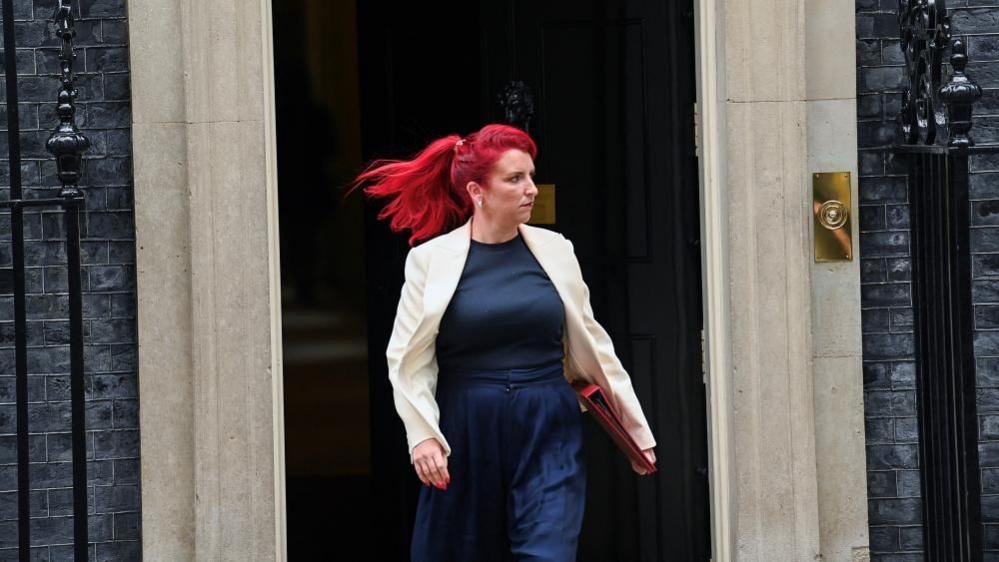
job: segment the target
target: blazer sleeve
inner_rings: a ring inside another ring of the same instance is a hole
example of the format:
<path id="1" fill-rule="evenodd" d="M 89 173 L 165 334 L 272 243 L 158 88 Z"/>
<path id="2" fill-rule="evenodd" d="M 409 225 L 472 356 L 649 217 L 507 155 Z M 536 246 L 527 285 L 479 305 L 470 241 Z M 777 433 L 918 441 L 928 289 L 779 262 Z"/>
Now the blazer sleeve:
<path id="1" fill-rule="evenodd" d="M 590 300 L 590 291 L 582 276 L 582 272 L 571 241 L 566 238 L 574 267 L 577 281 L 582 287 L 583 296 L 581 305 L 584 327 L 595 342 L 598 359 L 606 377 L 606 384 L 601 385 L 608 394 L 613 406 L 619 414 L 624 427 L 642 450 L 656 446 L 656 442 L 635 392 L 629 375 L 624 368 L 615 351 L 611 338 L 601 324 L 595 319 Z"/>
<path id="2" fill-rule="evenodd" d="M 427 270 L 423 257 L 417 255 L 416 248 L 411 248 L 405 260 L 405 280 L 401 291 L 392 333 L 386 351 L 389 379 L 392 385 L 395 408 L 405 426 L 411 465 L 413 461 L 413 449 L 421 442 L 432 437 L 437 439 L 443 447 L 447 456 L 452 450 L 439 429 L 439 408 L 435 397 L 437 378 L 434 337 L 416 338 L 418 328 L 423 317 L 423 299 Z"/>

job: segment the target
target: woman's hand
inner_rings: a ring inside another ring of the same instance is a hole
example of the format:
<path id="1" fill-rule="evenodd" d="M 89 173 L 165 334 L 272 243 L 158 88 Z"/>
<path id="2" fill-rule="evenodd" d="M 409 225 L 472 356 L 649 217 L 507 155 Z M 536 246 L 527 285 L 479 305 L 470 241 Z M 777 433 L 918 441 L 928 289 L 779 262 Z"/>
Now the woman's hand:
<path id="1" fill-rule="evenodd" d="M 447 468 L 447 457 L 441 444 L 434 438 L 428 438 L 417 444 L 413 451 L 414 468 L 421 481 L 426 485 L 433 485 L 442 490 L 446 490 L 447 484 L 451 481 Z"/>
<path id="2" fill-rule="evenodd" d="M 643 451 L 643 452 L 648 459 L 655 465 L 656 460 L 654 448 L 650 448 Z M 641 475 L 645 475 L 649 472 L 634 462 L 632 462 L 632 467 L 635 472 Z"/>

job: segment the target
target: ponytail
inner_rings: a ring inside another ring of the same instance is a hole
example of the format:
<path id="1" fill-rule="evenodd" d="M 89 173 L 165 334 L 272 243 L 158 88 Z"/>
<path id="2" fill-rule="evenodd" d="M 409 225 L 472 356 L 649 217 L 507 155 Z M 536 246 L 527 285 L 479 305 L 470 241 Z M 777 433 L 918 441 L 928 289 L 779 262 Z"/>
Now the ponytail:
<path id="1" fill-rule="evenodd" d="M 389 218 L 389 228 L 394 232 L 410 231 L 409 245 L 431 238 L 463 223 L 473 214 L 472 200 L 464 186 L 471 180 L 484 184 L 494 164 L 507 149 L 518 148 L 536 158 L 536 144 L 524 131 L 508 125 L 490 124 L 464 138 L 454 133 L 433 141 L 411 160 L 376 159 L 353 181 L 348 194 L 365 182 L 374 182 L 363 190 L 370 198 L 390 198 L 389 202 L 376 215 L 379 220 Z"/>

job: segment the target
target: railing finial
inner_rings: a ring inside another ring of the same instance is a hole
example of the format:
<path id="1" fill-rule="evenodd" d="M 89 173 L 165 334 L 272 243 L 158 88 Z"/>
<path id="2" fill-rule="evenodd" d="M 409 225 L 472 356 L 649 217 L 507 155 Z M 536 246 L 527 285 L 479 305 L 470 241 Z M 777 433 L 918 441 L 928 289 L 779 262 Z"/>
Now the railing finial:
<path id="1" fill-rule="evenodd" d="M 73 62 L 76 56 L 72 43 L 76 34 L 74 21 L 69 0 L 59 0 L 53 16 L 58 36 L 63 40 L 60 55 L 61 81 L 62 86 L 58 94 L 58 102 L 57 111 L 60 122 L 46 143 L 46 147 L 56 158 L 59 179 L 63 185 L 59 196 L 66 198 L 79 198 L 83 195 L 77 185 L 82 175 L 82 154 L 92 146 L 89 139 L 80 132 L 75 122 L 76 109 L 75 100 L 77 93 L 73 71 Z"/>
<path id="2" fill-rule="evenodd" d="M 972 111 L 974 103 L 982 96 L 982 89 L 965 74 L 968 59 L 964 42 L 960 40 L 955 40 L 952 46 L 951 63 L 953 72 L 948 83 L 939 89 L 939 95 L 946 107 L 948 116 L 949 138 L 948 146 L 962 148 L 970 147 L 974 144 L 969 135 L 972 124 Z"/>

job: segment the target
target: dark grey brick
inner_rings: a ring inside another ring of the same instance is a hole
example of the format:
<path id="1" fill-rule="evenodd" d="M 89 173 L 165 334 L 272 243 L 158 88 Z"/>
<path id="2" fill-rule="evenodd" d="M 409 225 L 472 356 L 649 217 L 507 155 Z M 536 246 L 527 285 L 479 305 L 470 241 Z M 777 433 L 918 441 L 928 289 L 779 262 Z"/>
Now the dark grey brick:
<path id="1" fill-rule="evenodd" d="M 993 7 L 987 8 L 978 8 L 963 10 L 953 10 L 950 15 L 952 27 L 965 34 L 973 34 L 994 33 L 999 25 L 999 8 Z"/>
<path id="2" fill-rule="evenodd" d="M 977 154 L 969 157 L 969 167 L 974 176 L 984 172 L 999 170 L 999 154 Z M 987 99 L 993 100 L 995 104 L 999 107 L 999 90 L 987 90 L 983 92 L 983 97 L 980 104 Z"/>
<path id="3" fill-rule="evenodd" d="M 897 473 L 898 497 L 919 497 L 921 494 L 921 480 L 919 470 L 899 470 Z"/>
<path id="4" fill-rule="evenodd" d="M 904 526 L 899 528 L 900 534 L 900 548 L 904 551 L 915 551 L 923 549 L 923 531 L 921 526 Z"/>
<path id="5" fill-rule="evenodd" d="M 916 417 L 898 417 L 894 418 L 895 428 L 894 442 L 899 443 L 918 443 L 918 421 Z"/>
<path id="6" fill-rule="evenodd" d="M 868 258 L 879 256 L 901 256 L 908 255 L 909 251 L 909 234 L 906 232 L 872 232 L 861 238 L 861 254 Z"/>
<path id="7" fill-rule="evenodd" d="M 896 475 L 896 471 L 892 470 L 879 470 L 875 471 L 868 471 L 867 475 L 868 497 L 892 497 L 897 496 Z"/>
<path id="8" fill-rule="evenodd" d="M 129 458 L 138 456 L 138 431 L 134 430 L 115 430 L 111 431 L 98 431 L 94 433 L 96 458 L 100 459 L 105 458 L 119 458 L 124 457 Z"/>
<path id="9" fill-rule="evenodd" d="M 974 303 L 999 303 L 999 284 L 989 281 L 982 281 L 976 280 L 972 282 L 972 298 Z"/>
<path id="10" fill-rule="evenodd" d="M 17 444 L 16 435 L 12 434 L 0 436 L 0 463 L 11 464 L 17 462 Z M 45 462 L 47 458 L 45 444 L 45 435 L 29 435 L 29 462 Z"/>
<path id="11" fill-rule="evenodd" d="M 876 66 L 882 63 L 881 52 L 881 41 L 878 39 L 871 39 L 869 40 L 858 40 L 856 44 L 857 46 L 857 63 L 861 66 Z"/>
<path id="12" fill-rule="evenodd" d="M 974 200 L 991 199 L 999 198 L 999 173 L 976 173 L 969 176 L 969 197 Z"/>
<path id="13" fill-rule="evenodd" d="M 882 258 L 874 259 L 862 259 L 860 263 L 861 271 L 861 279 L 862 283 L 875 283 L 887 281 L 887 274 L 885 260 Z"/>
<path id="14" fill-rule="evenodd" d="M 119 372 L 134 372 L 137 368 L 138 362 L 137 351 L 133 345 L 111 345 L 112 363 L 111 371 Z"/>
<path id="15" fill-rule="evenodd" d="M 899 528 L 894 526 L 876 526 L 871 528 L 869 533 L 870 549 L 872 553 L 889 553 L 899 551 Z"/>
<path id="16" fill-rule="evenodd" d="M 134 229 L 131 214 L 123 212 L 108 212 L 106 213 L 91 213 L 87 237 L 113 239 L 123 239 L 134 240 Z"/>
<path id="17" fill-rule="evenodd" d="M 882 57 L 884 65 L 905 65 L 905 60 L 904 53 L 900 45 L 900 40 L 896 39 L 884 40 L 882 43 Z"/>
<path id="18" fill-rule="evenodd" d="M 107 17 L 114 18 L 119 18 L 125 15 L 125 0 L 81 0 L 79 3 L 80 14 L 81 18 L 103 18 Z"/>
<path id="19" fill-rule="evenodd" d="M 980 437 L 983 439 L 988 439 L 990 440 L 999 439 L 999 415 L 984 414 L 978 416 Z"/>
<path id="20" fill-rule="evenodd" d="M 115 427 L 114 420 L 116 415 L 114 409 L 114 405 L 113 401 L 106 401 L 92 401 L 87 403 L 86 414 L 86 426 L 88 430 L 105 429 L 110 429 Z M 123 427 L 130 429 L 136 427 L 135 423 Z"/>
<path id="21" fill-rule="evenodd" d="M 53 432 L 68 431 L 71 427 L 71 410 L 69 402 L 47 402 L 39 404 L 28 404 L 28 410 L 29 426 L 32 431 L 49 432 Z"/>
<path id="22" fill-rule="evenodd" d="M 31 464 L 29 468 L 29 475 L 32 485 L 38 489 L 45 488 L 68 487 L 72 487 L 72 464 L 69 462 L 49 462 L 42 464 Z"/>
<path id="23" fill-rule="evenodd" d="M 878 231 L 886 229 L 885 205 L 878 204 L 876 205 L 862 205 L 858 208 L 860 213 L 859 218 L 861 231 Z"/>
<path id="24" fill-rule="evenodd" d="M 915 524 L 921 522 L 921 500 L 917 498 L 904 498 L 894 499 L 887 498 L 869 500 L 869 525 L 898 524 Z"/>
<path id="25" fill-rule="evenodd" d="M 139 506 L 139 491 L 138 486 L 132 485 L 115 485 L 111 486 L 97 486 L 95 489 L 95 495 L 96 499 L 95 508 L 98 513 L 111 513 L 131 511 L 137 510 Z"/>
<path id="26" fill-rule="evenodd" d="M 999 251 L 999 228 L 987 227 L 971 228 L 970 241 L 972 252 L 995 252 Z"/>
<path id="27" fill-rule="evenodd" d="M 865 359 L 900 359 L 912 357 L 914 352 L 914 341 L 911 334 L 867 334 L 864 338 L 864 349 L 863 351 Z"/>
<path id="28" fill-rule="evenodd" d="M 976 402 L 978 410 L 978 413 L 999 413 L 999 388 L 978 388 L 976 391 Z"/>
<path id="29" fill-rule="evenodd" d="M 102 543 L 97 545 L 97 562 L 133 562 L 141 560 L 141 543 L 137 541 L 116 540 L 115 542 Z"/>
<path id="30" fill-rule="evenodd" d="M 868 444 L 889 444 L 894 443 L 894 420 L 891 418 L 867 418 L 865 421 L 865 428 L 866 440 Z"/>
<path id="31" fill-rule="evenodd" d="M 858 84 L 858 93 L 893 92 L 900 92 L 904 87 L 906 82 L 904 78 L 904 68 L 900 66 L 894 66 L 890 67 L 882 67 L 862 68 L 858 70 L 859 77 Z"/>
<path id="32" fill-rule="evenodd" d="M 904 229 L 908 229 L 910 221 L 909 216 L 909 209 L 908 205 L 887 205 L 886 208 L 887 224 L 887 228 L 893 230 Z"/>
<path id="33" fill-rule="evenodd" d="M 88 519 L 88 540 L 92 542 L 101 543 L 114 540 L 114 515 L 111 513 L 96 513 L 90 515 Z"/>
<path id="34" fill-rule="evenodd" d="M 912 361 L 901 361 L 892 364 L 891 381 L 892 379 L 892 388 L 896 390 L 907 389 L 915 389 L 915 363 Z"/>
<path id="35" fill-rule="evenodd" d="M 974 309 L 975 328 L 980 330 L 989 329 L 994 329 L 999 327 L 999 305 L 976 305 Z"/>
<path id="36" fill-rule="evenodd" d="M 989 355 L 999 355 L 999 333 L 995 332 L 976 332 L 974 335 L 974 347 L 976 356 Z"/>
<path id="37" fill-rule="evenodd" d="M 85 50 L 85 54 L 86 67 L 87 72 L 105 73 L 108 72 L 121 72 L 128 71 L 128 52 L 126 48 L 122 47 L 93 47 Z"/>
<path id="38" fill-rule="evenodd" d="M 976 359 L 976 373 L 979 387 L 999 387 L 999 358 L 993 357 L 980 357 Z"/>
<path id="39" fill-rule="evenodd" d="M 127 22 L 123 19 L 103 19 L 103 26 L 104 42 L 107 44 L 125 44 L 128 40 L 128 29 Z"/>
<path id="40" fill-rule="evenodd" d="M 981 503 L 982 511 L 982 517 L 984 522 L 993 523 L 999 522 L 999 496 L 995 495 L 983 495 Z"/>
<path id="41" fill-rule="evenodd" d="M 873 148 L 891 146 L 896 142 L 897 136 L 897 126 L 892 123 L 863 121 L 858 123 L 858 143 L 861 148 Z M 882 69 L 870 69 L 873 70 L 884 70 Z"/>
<path id="42" fill-rule="evenodd" d="M 73 537 L 73 517 L 51 517 L 45 518 L 31 519 L 31 541 L 33 546 L 47 545 L 52 544 L 63 544 L 72 543 Z"/>
<path id="43" fill-rule="evenodd" d="M 999 525 L 993 524 L 985 524 L 984 528 L 983 539 L 985 550 L 994 550 L 999 549 Z"/>
<path id="44" fill-rule="evenodd" d="M 890 329 L 890 311 L 887 309 L 865 309 L 861 310 L 862 324 L 863 333 L 888 332 Z"/>
<path id="45" fill-rule="evenodd" d="M 861 203 L 872 203 L 907 202 L 907 187 L 905 177 L 879 177 L 877 178 L 861 178 L 859 182 L 860 186 L 859 198 Z"/>
<path id="46" fill-rule="evenodd" d="M 873 469 L 917 468 L 918 446 L 911 444 L 898 444 L 886 445 L 874 444 L 867 447 L 868 457 L 868 468 Z"/>
<path id="47" fill-rule="evenodd" d="M 114 534 L 116 539 L 126 539 L 133 540 L 139 538 L 140 519 L 138 513 L 116 513 L 114 516 Z"/>
<path id="48" fill-rule="evenodd" d="M 139 483 L 140 465 L 138 459 L 114 459 L 114 482 L 118 484 L 126 484 L 130 483 L 135 484 Z"/>
<path id="49" fill-rule="evenodd" d="M 999 225 L 999 201 L 977 201 L 972 203 L 972 223 L 979 226 L 984 225 Z"/>
<path id="50" fill-rule="evenodd" d="M 882 98 L 880 94 L 875 94 L 871 95 L 862 95 L 857 98 L 858 110 L 858 118 L 862 119 L 873 118 L 880 118 L 882 115 Z"/>
<path id="51" fill-rule="evenodd" d="M 129 100 L 131 94 L 129 76 L 126 74 L 105 75 L 104 93 L 105 99 L 109 101 L 125 101 Z M 113 154 L 122 154 L 120 151 Z"/>
<path id="52" fill-rule="evenodd" d="M 138 390 L 136 378 L 130 375 L 94 375 L 93 380 L 94 398 L 138 398 Z"/>
<path id="53" fill-rule="evenodd" d="M 885 284 L 869 284 L 861 286 L 861 302 L 863 307 L 874 307 L 907 306 L 911 304 L 910 285 L 907 283 L 889 283 Z M 885 325 L 887 328 L 887 311 L 885 311 Z"/>
<path id="54" fill-rule="evenodd" d="M 910 308 L 894 308 L 891 310 L 890 321 L 890 328 L 892 332 L 900 333 L 903 332 L 910 332 L 913 328 L 913 310 Z"/>
<path id="55" fill-rule="evenodd" d="M 129 429 L 137 427 L 139 423 L 138 410 L 139 405 L 137 400 L 114 400 L 113 415 L 114 426 L 118 428 Z"/>
<path id="56" fill-rule="evenodd" d="M 863 363 L 864 385 L 865 390 L 887 389 L 891 388 L 891 381 L 890 377 L 892 368 L 891 363 L 885 362 L 876 362 L 866 361 Z M 886 402 L 886 406 L 890 407 L 890 402 Z"/>
<path id="57" fill-rule="evenodd" d="M 892 393 L 892 413 L 896 416 L 914 416 L 916 413 L 916 393 L 913 391 L 897 391 Z"/>

